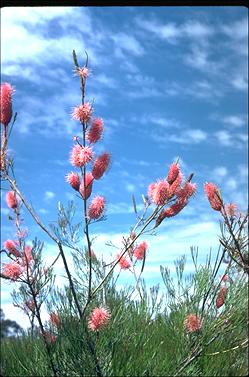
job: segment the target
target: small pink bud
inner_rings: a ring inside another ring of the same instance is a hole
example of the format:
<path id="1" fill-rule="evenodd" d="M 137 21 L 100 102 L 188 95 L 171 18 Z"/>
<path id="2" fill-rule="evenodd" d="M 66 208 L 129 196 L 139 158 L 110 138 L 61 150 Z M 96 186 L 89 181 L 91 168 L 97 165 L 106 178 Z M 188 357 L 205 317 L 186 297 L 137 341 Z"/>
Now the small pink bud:
<path id="1" fill-rule="evenodd" d="M 228 287 L 221 287 L 219 291 L 218 292 L 216 299 L 216 307 L 219 308 L 224 305 L 228 290 Z"/>
<path id="2" fill-rule="evenodd" d="M 103 132 L 103 121 L 101 118 L 97 118 L 93 120 L 91 127 L 88 131 L 86 136 L 88 141 L 92 144 L 97 142 L 101 137 Z"/>
<path id="3" fill-rule="evenodd" d="M 222 201 L 218 188 L 212 183 L 206 183 L 204 186 L 204 191 L 207 197 L 212 208 L 217 211 L 221 211 L 222 207 Z"/>
<path id="4" fill-rule="evenodd" d="M 179 164 L 175 163 L 172 163 L 170 166 L 167 178 L 168 183 L 171 184 L 176 180 L 180 172 L 180 169 Z"/>
<path id="5" fill-rule="evenodd" d="M 14 209 L 16 209 L 17 208 L 19 203 L 18 202 L 17 196 L 15 192 L 13 191 L 9 191 L 6 195 L 6 202 L 8 207 Z"/>
<path id="6" fill-rule="evenodd" d="M 109 165 L 110 161 L 110 154 L 106 152 L 105 152 L 96 159 L 93 166 L 92 170 L 92 174 L 93 176 L 96 180 L 101 178 L 107 169 Z"/>
<path id="7" fill-rule="evenodd" d="M 72 172 L 66 175 L 66 180 L 71 186 L 74 190 L 79 191 L 80 183 L 80 179 L 77 173 Z"/>
<path id="8" fill-rule="evenodd" d="M 83 198 L 88 199 L 90 196 L 92 191 L 92 187 L 93 179 L 94 179 L 92 173 L 88 172 L 85 176 L 85 187 L 86 189 L 84 191 L 84 178 L 82 181 L 80 185 L 79 191 Z"/>

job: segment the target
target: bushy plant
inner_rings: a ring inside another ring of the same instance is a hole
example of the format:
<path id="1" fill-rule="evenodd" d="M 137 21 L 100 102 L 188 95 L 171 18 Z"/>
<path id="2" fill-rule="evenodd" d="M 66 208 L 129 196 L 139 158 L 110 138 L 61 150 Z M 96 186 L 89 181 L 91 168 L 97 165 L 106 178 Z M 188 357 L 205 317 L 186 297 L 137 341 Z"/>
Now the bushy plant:
<path id="1" fill-rule="evenodd" d="M 133 205 L 137 220 L 123 240 L 122 247 L 114 255 L 111 263 L 98 259 L 94 252 L 94 241 L 89 228 L 96 223 L 106 219 L 106 199 L 101 195 L 93 195 L 95 185 L 109 169 L 111 156 L 108 150 L 96 156 L 95 145 L 103 138 L 104 126 L 102 118 L 95 116 L 94 102 L 85 102 L 86 83 L 89 77 L 88 55 L 84 66 L 80 66 L 73 50 L 75 73 L 81 83 L 81 102 L 73 108 L 72 116 L 81 127 L 81 137 L 75 135 L 70 155 L 70 162 L 75 170 L 66 174 L 66 180 L 82 203 L 83 220 L 75 224 L 74 215 L 77 209 L 72 201 L 66 206 L 58 202 L 58 224 L 45 226 L 20 189 L 15 178 L 13 160 L 6 154 L 12 128 L 17 116 L 12 114 L 12 102 L 13 88 L 7 83 L 1 84 L 1 122 L 3 126 L 1 152 L 1 179 L 8 188 L 5 201 L 12 212 L 10 219 L 16 227 L 15 239 L 4 241 L 2 252 L 7 254 L 9 261 L 3 265 L 1 277 L 19 283 L 19 289 L 13 292 L 13 303 L 24 311 L 30 320 L 31 331 L 15 339 L 5 339 L 2 345 L 2 373 L 6 376 L 91 376 L 159 376 L 198 375 L 202 376 L 245 375 L 247 371 L 246 348 L 248 344 L 247 328 L 248 314 L 247 310 L 248 240 L 246 229 L 248 215 L 240 213 L 234 203 L 225 204 L 218 188 L 211 182 L 204 184 L 204 190 L 212 208 L 221 214 L 221 225 L 220 248 L 217 252 L 215 263 L 211 264 L 211 254 L 204 266 L 198 264 L 197 250 L 192 249 L 192 261 L 196 271 L 191 275 L 185 275 L 185 256 L 175 262 L 177 280 L 173 279 L 167 266 L 159 266 L 165 287 L 162 291 L 156 286 L 148 289 L 142 277 L 150 241 L 139 241 L 140 236 L 153 234 L 165 219 L 178 215 L 189 203 L 196 190 L 196 184 L 192 183 L 193 172 L 184 180 L 179 161 L 171 162 L 167 176 L 150 184 L 147 193 L 142 197 L 144 209 L 139 214 L 134 196 Z M 58 254 L 50 266 L 43 258 L 43 243 L 35 238 L 30 246 L 27 241 L 31 236 L 25 228 L 22 216 L 22 207 L 26 208 L 35 222 L 58 247 Z M 61 257 L 69 285 L 62 289 L 57 288 L 54 283 L 55 276 L 52 269 Z M 113 272 L 117 270 L 128 269 L 134 277 L 134 286 L 117 289 L 118 276 Z M 74 264 L 74 272 L 70 270 L 64 248 L 70 249 Z M 50 314 L 49 321 L 44 323 L 41 313 L 41 306 L 45 306 Z M 224 275 L 219 279 L 220 267 L 223 262 L 227 263 Z"/>

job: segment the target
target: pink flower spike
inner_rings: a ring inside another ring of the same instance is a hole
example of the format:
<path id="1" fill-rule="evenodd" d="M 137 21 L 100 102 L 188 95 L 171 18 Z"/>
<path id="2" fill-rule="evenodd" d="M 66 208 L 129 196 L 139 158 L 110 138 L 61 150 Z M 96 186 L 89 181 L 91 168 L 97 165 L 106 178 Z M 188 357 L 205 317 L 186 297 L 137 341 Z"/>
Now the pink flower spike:
<path id="1" fill-rule="evenodd" d="M 77 146 L 74 146 L 71 152 L 70 159 L 71 164 L 76 167 L 82 167 L 92 160 L 93 158 L 93 152 L 91 147 L 83 147 L 79 145 L 75 145 Z"/>
<path id="2" fill-rule="evenodd" d="M 225 211 L 227 215 L 231 218 L 234 218 L 236 215 L 237 209 L 238 211 L 238 206 L 236 204 L 232 203 L 229 203 L 225 205 Z"/>
<path id="3" fill-rule="evenodd" d="M 12 95 L 14 91 L 14 89 L 11 85 L 7 83 L 3 83 L 2 85 L 1 83 L 0 100 L 0 121 L 6 128 L 10 122 L 12 115 Z"/>
<path id="4" fill-rule="evenodd" d="M 93 120 L 91 127 L 88 131 L 86 137 L 89 142 L 90 143 L 92 144 L 97 142 L 101 138 L 103 131 L 103 121 L 101 118 L 97 118 Z"/>
<path id="5" fill-rule="evenodd" d="M 52 344 L 54 344 L 56 342 L 57 338 L 57 336 L 47 331 L 44 332 L 44 337 L 47 343 L 48 342 Z"/>
<path id="6" fill-rule="evenodd" d="M 80 183 L 80 179 L 77 173 L 71 172 L 66 175 L 66 180 L 71 186 L 74 190 L 79 191 Z"/>
<path id="7" fill-rule="evenodd" d="M 167 182 L 171 185 L 177 178 L 180 172 L 180 169 L 179 164 L 175 163 L 172 163 L 170 166 L 167 178 Z"/>
<path id="8" fill-rule="evenodd" d="M 14 209 L 16 209 L 17 208 L 19 204 L 16 193 L 13 191 L 9 191 L 6 195 L 6 202 L 8 207 Z"/>
<path id="9" fill-rule="evenodd" d="M 143 260 L 145 256 L 145 254 L 148 248 L 148 245 L 146 241 L 144 241 L 139 244 L 138 244 L 134 250 L 134 251 L 133 255 L 139 260 Z"/>
<path id="10" fill-rule="evenodd" d="M 22 274 L 24 270 L 22 266 L 16 262 L 14 261 L 9 263 L 8 263 L 4 265 L 3 271 L 3 275 L 4 275 L 14 281 L 18 279 Z"/>
<path id="11" fill-rule="evenodd" d="M 86 199 L 88 199 L 90 197 L 92 190 L 92 184 L 94 179 L 92 173 L 88 172 L 85 176 L 85 185 L 86 189 L 85 191 L 84 188 L 84 179 L 82 179 L 82 181 L 80 185 L 79 191 L 82 197 Z M 86 194 L 85 192 L 86 191 Z"/>
<path id="12" fill-rule="evenodd" d="M 111 315 L 108 309 L 104 307 L 96 307 L 91 313 L 89 318 L 88 321 L 88 325 L 89 329 L 93 331 L 97 331 L 103 327 L 107 325 L 110 319 Z"/>
<path id="13" fill-rule="evenodd" d="M 120 255 L 119 253 L 116 257 L 117 260 L 119 260 L 119 264 L 121 269 L 128 269 L 131 265 L 130 261 L 126 258 L 123 255 L 120 260 Z"/>
<path id="14" fill-rule="evenodd" d="M 177 198 L 178 196 L 179 201 L 184 201 L 189 199 L 196 191 L 196 184 L 192 183 L 187 181 L 181 189 L 179 189 L 176 193 Z"/>
<path id="15" fill-rule="evenodd" d="M 217 211 L 221 211 L 222 207 L 222 199 L 219 192 L 218 188 L 212 183 L 206 183 L 204 186 L 204 191 L 207 197 L 212 208 Z"/>
<path id="16" fill-rule="evenodd" d="M 89 102 L 78 106 L 73 109 L 72 118 L 78 120 L 82 123 L 86 123 L 91 119 L 92 111 L 92 107 Z"/>
<path id="17" fill-rule="evenodd" d="M 106 152 L 105 152 L 96 159 L 93 166 L 92 171 L 93 176 L 96 180 L 101 178 L 107 169 L 109 165 L 110 161 L 110 154 Z"/>
<path id="18" fill-rule="evenodd" d="M 50 313 L 49 320 L 53 326 L 58 327 L 60 326 L 61 322 L 61 320 L 58 314 L 54 313 Z"/>
<path id="19" fill-rule="evenodd" d="M 172 198 L 176 193 L 179 189 L 183 178 L 183 175 L 180 171 L 178 175 L 176 178 L 173 182 L 174 183 L 170 184 L 169 191 L 170 198 Z"/>
<path id="20" fill-rule="evenodd" d="M 105 198 L 100 196 L 95 196 L 92 201 L 89 207 L 88 214 L 89 218 L 94 220 L 99 219 L 102 215 L 104 211 L 105 207 Z"/>
<path id="21" fill-rule="evenodd" d="M 187 332 L 193 333 L 194 332 L 200 331 L 202 327 L 202 322 L 200 318 L 197 315 L 193 314 L 189 314 L 184 321 L 184 326 Z"/>
<path id="22" fill-rule="evenodd" d="M 163 205 L 166 203 L 170 196 L 169 189 L 169 183 L 165 180 L 161 180 L 156 183 L 153 183 L 149 185 L 148 190 L 148 197 L 149 195 L 151 199 L 154 204 L 159 205 Z"/>
<path id="23" fill-rule="evenodd" d="M 29 264 L 33 259 L 32 252 L 32 247 L 28 245 L 29 246 L 25 246 L 25 249 L 24 262 Z"/>
<path id="24" fill-rule="evenodd" d="M 216 299 L 216 307 L 219 308 L 224 305 L 225 301 L 228 291 L 228 287 L 221 287 L 218 292 Z"/>
<path id="25" fill-rule="evenodd" d="M 19 241 L 7 240 L 4 243 L 4 247 L 8 252 L 13 254 L 14 255 L 16 256 L 14 257 L 19 257 L 20 255 L 19 251 L 17 250 L 18 242 Z"/>

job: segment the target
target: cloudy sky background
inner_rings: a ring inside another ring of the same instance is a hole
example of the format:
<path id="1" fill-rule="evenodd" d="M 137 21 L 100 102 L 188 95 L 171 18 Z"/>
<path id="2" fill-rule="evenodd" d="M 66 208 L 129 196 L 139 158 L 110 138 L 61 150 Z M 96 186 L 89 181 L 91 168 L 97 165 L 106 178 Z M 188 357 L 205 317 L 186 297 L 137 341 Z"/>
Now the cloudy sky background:
<path id="1" fill-rule="evenodd" d="M 107 202 L 107 220 L 92 226 L 92 233 L 98 236 L 93 246 L 97 256 L 110 260 L 113 249 L 104 244 L 110 240 L 117 244 L 136 222 L 132 207 L 131 194 L 135 195 L 139 208 L 149 183 L 165 176 L 170 164 L 179 157 L 185 177 L 193 172 L 199 190 L 188 206 L 175 218 L 165 221 L 158 230 L 157 237 L 146 237 L 150 247 L 143 276 L 149 286 L 161 282 L 159 264 L 173 268 L 173 261 L 181 255 L 187 254 L 187 270 L 192 271 L 190 246 L 199 246 L 200 263 L 205 261 L 206 255 L 212 247 L 214 256 L 218 246 L 219 214 L 211 210 L 203 192 L 203 184 L 209 180 L 220 186 L 225 202 L 236 202 L 242 211 L 246 209 L 247 201 L 248 77 L 248 10 L 242 7 L 31 7 L 1 8 L 1 81 L 10 83 L 15 87 L 14 108 L 18 115 L 9 144 L 9 151 L 14 156 L 16 177 L 21 189 L 46 225 L 56 220 L 58 200 L 64 204 L 73 199 L 80 209 L 80 201 L 65 180 L 65 175 L 73 169 L 69 162 L 69 153 L 73 143 L 72 138 L 79 133 L 79 124 L 70 118 L 72 107 L 80 103 L 79 81 L 73 75 L 72 49 L 76 50 L 81 66 L 85 61 L 85 49 L 88 54 L 91 73 L 87 83 L 86 96 L 88 101 L 94 100 L 95 115 L 102 117 L 105 123 L 104 139 L 97 146 L 96 153 L 106 150 L 112 153 L 112 168 L 94 187 L 94 194 L 105 195 Z M 20 311 L 12 306 L 9 293 L 14 285 L 2 282 L 1 302 L 6 316 L 27 325 Z M 47 263 L 56 256 L 57 250 L 48 238 L 44 236 L 27 214 L 25 220 L 30 240 L 37 236 L 46 242 L 44 253 Z M 2 199 L 2 241 L 13 237 L 15 229 L 8 219 L 9 211 Z M 133 280 L 129 271 L 121 273 L 120 285 Z M 58 282 L 62 282 L 62 266 L 60 261 L 57 268 Z M 79 208 L 78 217 L 82 215 Z"/>

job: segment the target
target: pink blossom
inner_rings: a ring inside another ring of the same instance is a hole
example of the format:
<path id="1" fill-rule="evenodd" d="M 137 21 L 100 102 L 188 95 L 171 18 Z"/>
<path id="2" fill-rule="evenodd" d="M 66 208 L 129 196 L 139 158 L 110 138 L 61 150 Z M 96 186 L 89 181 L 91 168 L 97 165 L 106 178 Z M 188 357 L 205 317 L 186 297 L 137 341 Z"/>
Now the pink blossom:
<path id="1" fill-rule="evenodd" d="M 93 331 L 97 331 L 103 327 L 107 325 L 110 319 L 111 315 L 108 309 L 104 307 L 96 307 L 91 313 L 89 318 L 88 321 L 88 327 Z"/>
<path id="2" fill-rule="evenodd" d="M 79 67 L 76 68 L 76 74 L 78 74 L 81 78 L 86 79 L 89 75 L 89 69 L 85 66 L 81 68 Z"/>
<path id="3" fill-rule="evenodd" d="M 9 191 L 6 195 L 6 202 L 8 207 L 14 209 L 16 209 L 17 208 L 19 203 L 18 202 L 17 196 L 15 192 L 13 191 Z"/>
<path id="4" fill-rule="evenodd" d="M 103 121 L 101 118 L 97 118 L 93 120 L 91 127 L 88 131 L 86 137 L 89 142 L 90 143 L 92 144 L 97 142 L 101 137 L 103 132 Z"/>
<path id="5" fill-rule="evenodd" d="M 140 260 L 144 259 L 146 251 L 147 251 L 148 247 L 148 245 L 146 241 L 144 241 L 142 242 L 135 247 L 133 255 L 138 259 Z"/>
<path id="6" fill-rule="evenodd" d="M 103 175 L 107 169 L 109 165 L 110 161 L 110 154 L 106 152 L 105 152 L 96 159 L 93 166 L 92 171 L 93 177 L 96 179 L 100 179 Z"/>
<path id="7" fill-rule="evenodd" d="M 14 91 L 14 89 L 11 85 L 7 83 L 3 83 L 2 85 L 1 83 L 0 102 L 0 122 L 6 127 L 7 127 L 11 119 L 12 115 L 12 95 Z"/>
<path id="8" fill-rule="evenodd" d="M 228 216 L 232 218 L 235 217 L 236 213 L 238 209 L 238 206 L 236 204 L 232 203 L 229 203 L 225 205 L 225 211 Z"/>
<path id="9" fill-rule="evenodd" d="M 126 258 L 123 255 L 120 259 L 120 254 L 117 254 L 116 259 L 120 261 L 118 262 L 120 266 L 121 269 L 128 269 L 131 265 L 130 261 Z"/>
<path id="10" fill-rule="evenodd" d="M 212 183 L 206 183 L 204 186 L 204 191 L 209 201 L 212 208 L 217 211 L 221 211 L 222 207 L 222 201 L 218 188 Z"/>
<path id="11" fill-rule="evenodd" d="M 93 179 L 94 179 L 92 173 L 89 172 L 85 174 L 85 186 L 86 188 L 84 190 L 84 180 L 83 178 L 80 186 L 79 191 L 83 198 L 88 199 L 90 196 L 92 191 L 92 187 Z M 85 192 L 86 190 L 86 194 L 85 196 Z"/>
<path id="12" fill-rule="evenodd" d="M 80 179 L 77 173 L 71 172 L 66 175 L 66 180 L 71 186 L 74 190 L 79 191 L 80 183 Z"/>
<path id="13" fill-rule="evenodd" d="M 24 271 L 22 266 L 16 262 L 14 261 L 9 263 L 8 263 L 4 265 L 3 271 L 3 275 L 4 275 L 9 278 L 15 281 L 16 280 L 22 275 L 23 271 Z"/>
<path id="14" fill-rule="evenodd" d="M 167 201 L 168 200 L 170 195 L 169 192 L 169 183 L 165 180 L 161 180 L 156 183 L 153 183 L 149 185 L 148 190 L 148 195 L 151 199 L 154 204 L 160 205 L 164 205 Z"/>
<path id="15" fill-rule="evenodd" d="M 59 315 L 55 313 L 50 313 L 49 320 L 53 326 L 54 325 L 55 327 L 59 327 L 61 323 L 61 320 Z"/>
<path id="16" fill-rule="evenodd" d="M 25 247 L 25 252 L 24 259 L 25 263 L 29 263 L 28 264 L 33 260 L 32 251 L 32 247 L 28 245 L 26 246 Z"/>
<path id="17" fill-rule="evenodd" d="M 194 184 L 192 183 L 187 181 L 182 188 L 180 188 L 176 193 L 177 198 L 178 196 L 179 201 L 183 201 L 187 200 L 195 193 L 196 189 L 196 184 Z"/>
<path id="18" fill-rule="evenodd" d="M 216 307 L 219 308 L 224 305 L 228 290 L 228 287 L 224 287 L 226 286 L 222 287 L 221 287 L 218 292 L 216 299 Z"/>
<path id="19" fill-rule="evenodd" d="M 183 178 L 183 175 L 180 171 L 176 178 L 173 182 L 174 183 L 170 184 L 169 190 L 169 194 L 170 198 L 172 198 L 178 190 L 179 189 Z"/>
<path id="20" fill-rule="evenodd" d="M 91 147 L 83 147 L 79 145 L 75 145 L 77 146 L 74 146 L 71 152 L 70 159 L 71 164 L 76 167 L 82 167 L 93 159 L 93 152 Z"/>
<path id="21" fill-rule="evenodd" d="M 228 282 L 230 279 L 228 275 L 226 274 L 224 275 L 223 276 L 221 280 L 224 282 Z"/>
<path id="22" fill-rule="evenodd" d="M 187 204 L 188 203 L 186 199 L 185 201 L 177 201 L 171 206 L 167 208 L 162 210 L 159 215 L 156 221 L 156 227 L 159 226 L 162 221 L 166 218 L 172 217 L 178 214 Z"/>
<path id="23" fill-rule="evenodd" d="M 90 218 L 91 219 L 95 219 L 95 220 L 101 217 L 105 208 L 105 198 L 101 196 L 95 196 L 92 201 L 89 207 L 88 214 Z"/>
<path id="24" fill-rule="evenodd" d="M 43 334 L 46 341 L 47 342 L 52 343 L 52 344 L 56 342 L 57 338 L 57 336 L 47 331 L 44 331 L 44 334 Z"/>
<path id="25" fill-rule="evenodd" d="M 179 164 L 175 163 L 172 163 L 170 166 L 167 178 L 167 182 L 171 185 L 176 179 L 178 176 L 180 172 L 180 169 Z"/>
<path id="26" fill-rule="evenodd" d="M 93 110 L 92 109 L 92 105 L 91 107 L 90 103 L 85 103 L 87 104 L 82 104 L 74 108 L 73 111 L 72 115 L 73 119 L 79 120 L 79 121 L 83 123 L 83 122 L 87 122 L 91 119 L 91 115 Z"/>
<path id="27" fill-rule="evenodd" d="M 201 330 L 202 325 L 202 321 L 201 320 L 197 315 L 193 314 L 189 314 L 184 321 L 184 326 L 187 331 L 188 332 L 193 333 L 191 332 L 196 332 L 200 330 Z"/>
<path id="28" fill-rule="evenodd" d="M 19 241 L 7 240 L 4 243 L 4 248 L 10 253 L 11 253 L 17 257 L 21 256 L 20 255 L 19 251 L 17 250 L 18 242 Z"/>

